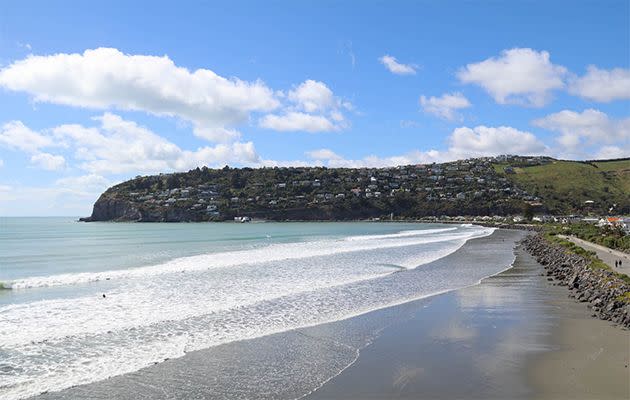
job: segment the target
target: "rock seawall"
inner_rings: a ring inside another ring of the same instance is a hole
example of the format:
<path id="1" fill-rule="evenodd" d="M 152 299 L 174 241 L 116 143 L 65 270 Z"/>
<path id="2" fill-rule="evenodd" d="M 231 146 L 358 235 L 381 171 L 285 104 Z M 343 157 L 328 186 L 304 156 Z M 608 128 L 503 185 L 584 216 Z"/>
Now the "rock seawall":
<path id="1" fill-rule="evenodd" d="M 571 292 L 569 296 L 581 302 L 589 302 L 595 316 L 604 320 L 608 320 L 630 329 L 630 298 L 628 294 L 630 290 L 630 285 L 618 277 L 613 272 L 602 269 L 594 269 L 588 266 L 591 262 L 588 258 L 568 252 L 562 246 L 550 243 L 539 234 L 529 236 L 523 240 L 524 248 L 545 267 L 547 276 L 555 279 L 563 286 L 567 286 Z"/>

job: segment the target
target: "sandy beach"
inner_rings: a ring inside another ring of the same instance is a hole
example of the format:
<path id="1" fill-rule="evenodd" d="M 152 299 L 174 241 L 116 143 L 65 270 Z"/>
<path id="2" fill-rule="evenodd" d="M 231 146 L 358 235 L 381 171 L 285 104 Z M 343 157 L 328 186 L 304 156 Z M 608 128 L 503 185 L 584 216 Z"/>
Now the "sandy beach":
<path id="1" fill-rule="evenodd" d="M 541 275 L 542 267 L 522 249 L 516 249 L 517 258 L 513 268 L 483 281 L 480 285 L 439 296 L 431 300 L 409 321 L 387 331 L 363 352 L 356 363 L 312 395 L 309 399 L 341 398 L 345 399 L 486 398 L 589 399 L 630 399 L 630 373 L 628 367 L 630 352 L 630 332 L 606 321 L 592 318 L 586 305 L 569 298 L 566 287 L 556 286 Z"/>
<path id="2" fill-rule="evenodd" d="M 552 295 L 549 301 L 555 321 L 549 340 L 551 351 L 545 352 L 532 359 L 528 368 L 532 385 L 537 389 L 536 398 L 547 399 L 630 399 L 630 331 L 608 322 L 591 317 L 591 312 L 584 303 L 577 303 L 574 299 L 566 297 L 566 288 L 558 286 L 549 289 Z"/>
<path id="3" fill-rule="evenodd" d="M 474 286 L 378 310 L 343 320 L 226 344 L 188 354 L 135 372 L 37 397 L 43 399 L 198 399 L 202 398 L 231 399 L 376 399 L 543 398 L 599 399 L 629 398 L 628 373 L 629 332 L 604 321 L 591 318 L 586 305 L 568 298 L 566 288 L 555 286 L 542 275 L 542 266 L 522 250 L 518 249 L 513 267 Z M 465 263 L 474 257 L 481 258 L 497 246 L 511 245 L 523 237 L 524 232 L 499 230 L 490 236 L 471 240 L 455 252 L 422 268 L 447 268 L 455 263 Z"/>

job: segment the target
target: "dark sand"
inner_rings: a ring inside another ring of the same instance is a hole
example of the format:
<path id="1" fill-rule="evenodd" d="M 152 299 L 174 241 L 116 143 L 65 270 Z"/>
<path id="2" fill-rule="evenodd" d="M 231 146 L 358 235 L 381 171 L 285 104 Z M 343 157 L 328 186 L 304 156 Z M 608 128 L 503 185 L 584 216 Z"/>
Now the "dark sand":
<path id="1" fill-rule="evenodd" d="M 418 399 L 453 398 L 628 398 L 628 350 L 630 346 L 628 332 L 591 318 L 585 305 L 574 303 L 568 298 L 566 288 L 553 286 L 541 275 L 542 267 L 520 250 L 514 267 L 475 286 L 375 311 L 345 320 L 227 344 L 196 352 L 131 373 L 37 397 L 44 399 L 296 399 L 310 392 L 306 399 L 384 399 L 395 398 Z M 456 252 L 432 264 L 439 268 L 477 258 L 497 245 L 509 245 L 523 236 L 522 232 L 498 231 L 489 237 L 472 240 Z"/>
<path id="2" fill-rule="evenodd" d="M 513 268 L 483 281 L 480 285 L 438 296 L 431 301 L 409 321 L 388 329 L 370 346 L 362 351 L 356 363 L 311 395 L 308 399 L 502 399 L 524 398 L 547 399 L 630 399 L 630 374 L 628 364 L 630 353 L 630 332 L 605 321 L 592 318 L 586 304 L 569 299 L 566 287 L 556 286 L 541 275 L 542 267 L 528 254 L 517 248 L 517 259 Z"/>

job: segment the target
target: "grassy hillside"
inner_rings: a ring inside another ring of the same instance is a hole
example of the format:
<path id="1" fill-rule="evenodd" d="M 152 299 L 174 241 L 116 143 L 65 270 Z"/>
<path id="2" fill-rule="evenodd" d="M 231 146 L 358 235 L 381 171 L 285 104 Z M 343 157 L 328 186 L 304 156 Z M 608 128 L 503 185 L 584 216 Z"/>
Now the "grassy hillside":
<path id="1" fill-rule="evenodd" d="M 595 202 L 591 209 L 596 213 L 606 213 L 613 204 L 617 204 L 617 209 L 613 213 L 630 214 L 630 159 L 591 162 L 555 161 L 545 165 L 513 167 L 514 173 L 506 173 L 504 168 L 510 165 L 503 163 L 494 165 L 496 171 L 505 176 L 517 185 L 534 195 L 539 196 L 550 212 L 561 213 L 585 212 L 590 208 L 585 206 L 585 201 L 590 200 Z"/>

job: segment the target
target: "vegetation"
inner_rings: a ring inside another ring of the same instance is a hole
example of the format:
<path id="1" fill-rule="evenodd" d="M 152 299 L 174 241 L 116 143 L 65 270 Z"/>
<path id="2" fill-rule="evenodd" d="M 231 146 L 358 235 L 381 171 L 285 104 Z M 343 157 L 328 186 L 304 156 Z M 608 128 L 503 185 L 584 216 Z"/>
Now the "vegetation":
<path id="1" fill-rule="evenodd" d="M 374 218 L 411 218 L 453 216 L 496 216 L 523 215 L 528 221 L 539 213 L 568 214 L 608 214 L 608 208 L 613 207 L 613 214 L 630 213 L 630 160 L 598 162 L 571 162 L 542 157 L 501 156 L 494 158 L 479 158 L 439 164 L 411 165 L 387 168 L 327 168 L 323 167 L 257 168 L 197 168 L 187 172 L 138 177 L 110 188 L 100 197 L 89 220 L 191 221 L 228 220 L 238 216 L 276 220 L 340 220 Z M 607 238 L 607 245 L 626 248 L 626 239 Z"/>
<path id="2" fill-rule="evenodd" d="M 536 200 L 495 172 L 490 161 L 485 158 L 441 164 L 403 166 L 392 168 L 329 168 L 319 167 L 239 169 L 226 167 L 221 169 L 198 168 L 188 172 L 135 178 L 108 189 L 95 205 L 95 210 L 135 210 L 125 214 L 141 220 L 224 220 L 243 215 L 268 219 L 291 219 L 296 220 L 355 219 L 381 217 L 411 218 L 428 216 L 491 215 L 520 214 L 526 202 Z M 104 212 L 98 219 L 125 219 Z M 116 202 L 116 206 L 105 206 Z"/>
<path id="3" fill-rule="evenodd" d="M 574 223 L 565 225 L 552 225 L 549 231 L 559 234 L 571 235 L 590 242 L 596 243 L 609 248 L 626 252 L 630 252 L 630 236 L 619 227 L 611 226 L 607 225 L 602 227 L 593 224 L 585 223 Z"/>
<path id="4" fill-rule="evenodd" d="M 501 162 L 494 165 L 495 170 L 532 195 L 540 197 L 547 211 L 553 214 L 568 214 L 590 212 L 601 215 L 612 214 L 630 214 L 630 158 L 621 160 L 582 162 L 553 160 L 552 162 L 538 165 L 515 165 L 509 162 Z M 593 201 L 592 205 L 586 201 Z"/>
<path id="5" fill-rule="evenodd" d="M 585 258 L 589 261 L 588 267 L 594 270 L 602 270 L 609 271 L 615 277 L 620 279 L 629 284 L 630 284 L 630 276 L 616 272 L 606 264 L 598 258 L 595 252 L 589 251 L 569 241 L 557 236 L 557 232 L 551 231 L 545 232 L 544 237 L 547 241 L 563 246 L 567 252 L 581 256 Z"/>

